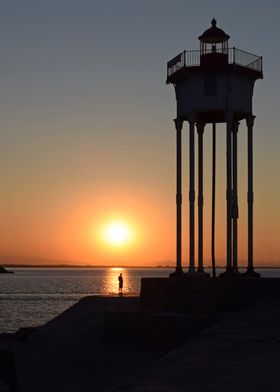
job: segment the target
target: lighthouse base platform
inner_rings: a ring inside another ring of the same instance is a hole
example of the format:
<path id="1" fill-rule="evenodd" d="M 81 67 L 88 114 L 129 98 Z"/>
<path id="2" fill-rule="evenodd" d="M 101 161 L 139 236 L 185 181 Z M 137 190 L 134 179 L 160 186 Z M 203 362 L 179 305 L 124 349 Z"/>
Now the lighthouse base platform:
<path id="1" fill-rule="evenodd" d="M 183 277 L 179 278 L 141 278 L 141 288 L 140 303 L 141 309 L 146 311 L 188 313 L 193 314 L 208 314 L 227 311 L 237 311 L 256 304 L 264 300 L 269 300 L 280 299 L 280 278 L 208 278 L 204 277 L 198 278 L 192 278 Z"/>

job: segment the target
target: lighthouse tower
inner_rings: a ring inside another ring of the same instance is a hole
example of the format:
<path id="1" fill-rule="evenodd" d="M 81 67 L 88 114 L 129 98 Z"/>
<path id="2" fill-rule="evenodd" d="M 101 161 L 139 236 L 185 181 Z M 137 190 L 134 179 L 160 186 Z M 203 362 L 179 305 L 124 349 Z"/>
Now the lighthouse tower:
<path id="1" fill-rule="evenodd" d="M 252 103 L 254 84 L 257 79 L 262 79 L 262 57 L 234 48 L 229 48 L 228 42 L 230 37 L 221 29 L 217 27 L 217 21 L 212 19 L 212 26 L 199 37 L 200 45 L 200 50 L 184 51 L 167 63 L 167 84 L 174 84 L 177 104 L 177 115 L 175 121 L 176 134 L 177 170 L 177 184 L 176 207 L 177 211 L 176 258 L 176 269 L 172 276 L 183 276 L 181 252 L 182 248 L 182 218 L 181 214 L 182 200 L 182 177 L 181 172 L 182 150 L 181 145 L 183 122 L 189 122 L 189 267 L 186 275 L 193 276 L 204 275 L 203 252 L 203 137 L 206 124 L 211 124 L 213 132 L 213 153 L 215 150 L 216 123 L 225 123 L 226 131 L 226 199 L 227 203 L 226 222 L 227 244 L 225 276 L 239 275 L 238 266 L 238 187 L 237 171 L 238 157 L 237 145 L 238 129 L 240 121 L 246 120 L 248 139 L 248 164 L 247 168 L 248 188 L 247 192 L 248 214 L 248 262 L 246 276 L 251 277 L 259 276 L 254 270 L 253 257 L 253 129 L 255 117 L 252 112 Z M 195 262 L 195 127 L 198 135 L 198 194 L 197 198 L 198 214 L 198 239 L 197 268 Z M 212 230 L 212 246 L 214 239 L 214 230 Z M 214 252 L 212 248 L 212 259 Z M 213 214 L 212 229 L 214 220 Z"/>

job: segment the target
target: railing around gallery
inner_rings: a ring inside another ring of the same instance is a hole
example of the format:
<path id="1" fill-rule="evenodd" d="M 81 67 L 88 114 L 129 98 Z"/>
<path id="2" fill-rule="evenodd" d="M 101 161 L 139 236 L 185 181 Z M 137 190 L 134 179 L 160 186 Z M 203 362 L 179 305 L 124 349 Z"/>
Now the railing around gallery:
<path id="1" fill-rule="evenodd" d="M 214 52 L 211 50 L 204 51 L 202 54 L 200 50 L 183 51 L 167 63 L 167 78 L 176 72 L 185 67 L 200 66 L 200 56 L 212 53 L 219 53 L 228 55 L 228 64 L 236 64 L 243 67 L 251 69 L 258 72 L 262 72 L 262 57 L 258 56 L 242 50 L 233 47 L 228 49 L 218 49 Z"/>

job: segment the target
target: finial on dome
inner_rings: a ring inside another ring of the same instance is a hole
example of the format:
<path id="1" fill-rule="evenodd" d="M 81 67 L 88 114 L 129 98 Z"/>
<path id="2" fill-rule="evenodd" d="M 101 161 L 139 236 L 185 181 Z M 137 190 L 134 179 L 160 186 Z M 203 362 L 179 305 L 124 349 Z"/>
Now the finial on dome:
<path id="1" fill-rule="evenodd" d="M 212 27 L 216 27 L 217 22 L 215 18 L 213 18 L 211 22 L 212 26 Z"/>

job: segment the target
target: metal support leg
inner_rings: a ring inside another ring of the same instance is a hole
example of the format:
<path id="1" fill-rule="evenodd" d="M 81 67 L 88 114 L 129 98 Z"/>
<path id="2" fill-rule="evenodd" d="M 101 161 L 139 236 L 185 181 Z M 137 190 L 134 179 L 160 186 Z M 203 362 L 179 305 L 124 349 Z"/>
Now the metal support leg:
<path id="1" fill-rule="evenodd" d="M 238 132 L 239 122 L 234 122 L 232 131 L 233 133 L 233 178 L 232 201 L 232 225 L 233 232 L 232 238 L 233 254 L 232 258 L 233 272 L 234 274 L 238 274 L 238 219 L 239 215 L 238 210 L 238 169 L 237 171 L 238 165 L 238 151 L 237 153 L 238 147 L 237 138 Z"/>
<path id="2" fill-rule="evenodd" d="M 203 123 L 197 123 L 198 141 L 198 265 L 197 272 L 202 273 L 204 272 L 203 259 L 203 136 L 205 124 Z"/>
<path id="3" fill-rule="evenodd" d="M 248 192 L 247 196 L 248 208 L 248 263 L 246 275 L 250 277 L 258 277 L 261 275 L 254 271 L 253 258 L 253 128 L 255 116 L 251 115 L 246 118 L 248 133 Z"/>
<path id="4" fill-rule="evenodd" d="M 195 274 L 195 214 L 195 140 L 194 136 L 195 132 L 195 115 L 189 117 L 189 268 L 188 275 L 192 275 Z"/>
<path id="5" fill-rule="evenodd" d="M 170 274 L 170 278 L 171 277 L 183 276 L 182 265 L 182 215 L 181 211 L 182 201 L 182 159 L 181 155 L 182 149 L 181 135 L 182 133 L 183 121 L 179 119 L 175 119 L 176 135 L 176 177 L 177 181 L 176 186 L 176 268 L 174 273 Z"/>
<path id="6" fill-rule="evenodd" d="M 215 219 L 216 189 L 216 123 L 213 123 L 212 128 L 212 133 L 213 131 L 212 138 L 212 214 L 211 235 L 211 248 L 212 270 L 212 275 L 214 279 L 216 276 L 216 272 L 215 251 Z"/>
<path id="7" fill-rule="evenodd" d="M 226 274 L 232 274 L 232 147 L 231 142 L 232 130 L 233 112 L 228 112 L 226 116 L 227 124 L 227 155 L 226 153 L 227 159 L 227 189 L 226 193 L 227 205 L 227 257 Z"/>

